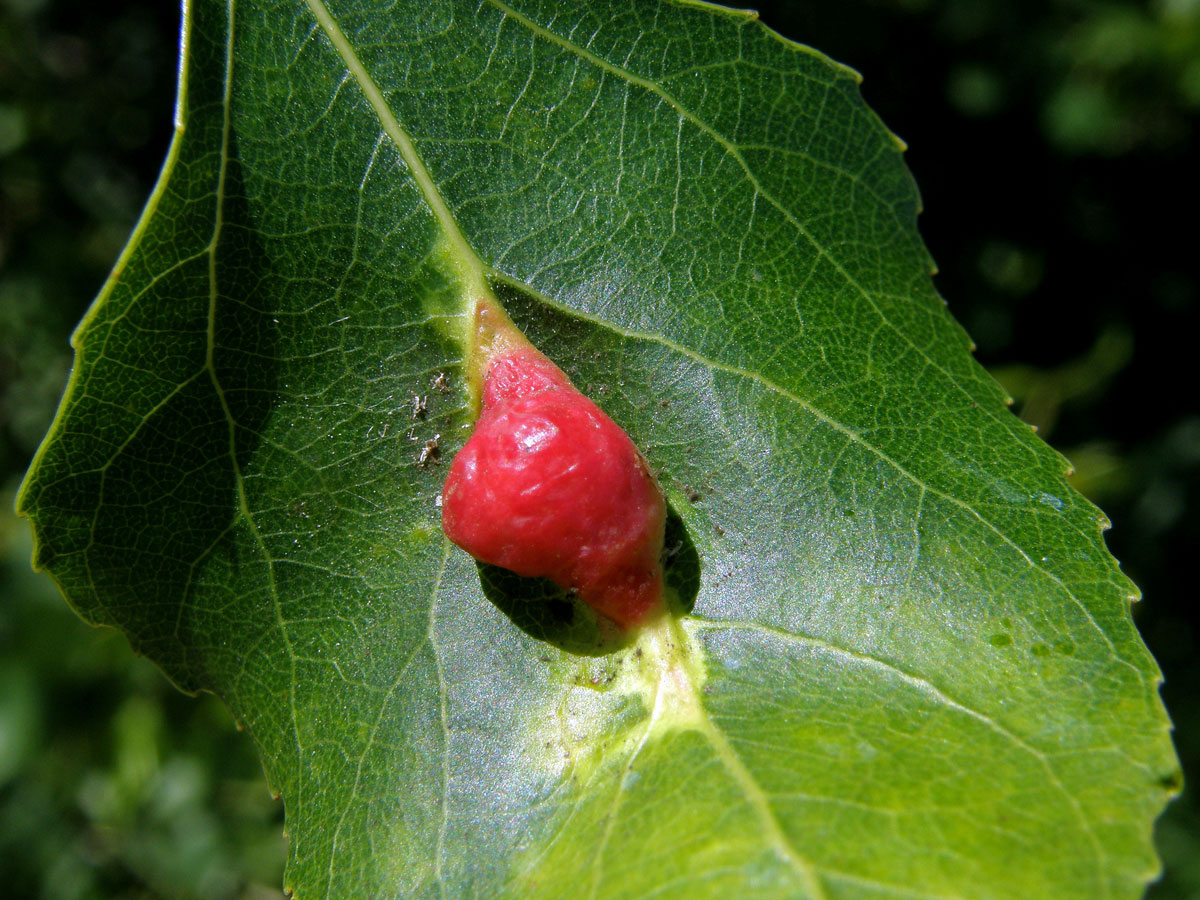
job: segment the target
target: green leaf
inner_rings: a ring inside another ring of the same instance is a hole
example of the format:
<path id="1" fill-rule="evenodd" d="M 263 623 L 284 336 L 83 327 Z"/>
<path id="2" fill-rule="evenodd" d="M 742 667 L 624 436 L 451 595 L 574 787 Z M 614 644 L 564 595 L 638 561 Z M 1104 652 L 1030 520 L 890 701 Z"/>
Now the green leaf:
<path id="1" fill-rule="evenodd" d="M 934 290 L 914 220 L 920 204 L 896 140 L 861 102 L 855 74 L 766 30 L 749 15 L 691 3 L 516 2 L 380 4 L 352 0 L 187 4 L 176 134 L 162 177 L 130 245 L 78 333 L 70 389 L 19 499 L 37 529 L 37 559 L 86 619 L 119 627 L 182 688 L 217 692 L 252 733 L 287 811 L 290 889 L 309 898 L 1134 898 L 1156 870 L 1149 826 L 1179 781 L 1154 665 L 1129 619 L 1134 590 L 1102 545 L 1103 517 L 1065 482 L 1066 463 L 1011 414 Z M 593 657 L 538 638 L 487 600 L 476 564 L 442 538 L 437 500 L 444 468 L 472 421 L 463 375 L 464 309 L 492 290 L 527 334 L 628 430 L 656 468 L 699 561 L 694 611 L 616 651 Z M 435 441 L 443 464 L 417 459 Z"/>

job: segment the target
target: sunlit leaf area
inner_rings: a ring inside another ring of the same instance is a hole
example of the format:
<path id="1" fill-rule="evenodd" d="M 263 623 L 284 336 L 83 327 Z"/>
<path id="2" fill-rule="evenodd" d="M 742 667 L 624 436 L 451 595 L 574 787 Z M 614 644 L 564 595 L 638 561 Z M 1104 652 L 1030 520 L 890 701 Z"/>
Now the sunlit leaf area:
<path id="1" fill-rule="evenodd" d="M 1183 0 L 1014 4 L 985 0 L 765 4 L 754 19 L 690 3 L 447 3 L 427 11 L 363 2 L 193 3 L 185 30 L 171 4 L 5 0 L 0 10 L 0 870 L 5 895 L 49 900 L 364 897 L 1136 898 L 1200 896 L 1200 670 L 1184 562 L 1199 538 L 1200 420 L 1184 383 L 1199 317 L 1195 239 L 1171 212 L 1195 208 L 1200 95 L 1200 5 Z M 474 564 L 439 532 L 439 482 L 473 419 L 459 318 L 482 289 L 631 434 L 670 503 L 667 576 L 675 616 L 623 645 L 596 644 L 562 595 Z"/>

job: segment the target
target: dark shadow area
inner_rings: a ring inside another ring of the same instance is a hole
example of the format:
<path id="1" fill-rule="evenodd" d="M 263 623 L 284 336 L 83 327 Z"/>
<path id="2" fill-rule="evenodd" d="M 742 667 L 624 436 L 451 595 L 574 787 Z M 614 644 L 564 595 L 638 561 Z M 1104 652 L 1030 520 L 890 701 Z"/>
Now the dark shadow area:
<path id="1" fill-rule="evenodd" d="M 543 578 L 526 578 L 506 569 L 485 563 L 478 563 L 481 585 L 486 596 L 520 628 L 533 637 L 576 655 L 599 656 L 614 652 L 627 645 L 627 636 L 612 622 L 581 601 L 572 593 Z M 700 563 L 699 556 L 683 521 L 674 508 L 668 505 L 664 544 L 664 576 L 668 606 L 673 616 L 687 615 L 693 607 L 700 583 Z"/>

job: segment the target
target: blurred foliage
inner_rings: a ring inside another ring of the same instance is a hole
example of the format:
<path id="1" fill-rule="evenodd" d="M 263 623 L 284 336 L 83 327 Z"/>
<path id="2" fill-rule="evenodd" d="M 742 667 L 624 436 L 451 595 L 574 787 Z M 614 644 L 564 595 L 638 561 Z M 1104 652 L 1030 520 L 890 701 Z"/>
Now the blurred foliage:
<path id="1" fill-rule="evenodd" d="M 54 585 L 28 568 L 31 545 L 27 526 L 11 515 L 12 486 L 0 495 L 6 513 L 0 528 L 0 735 L 0 871 L 6 896 L 42 900 L 90 900 L 94 898 L 177 898 L 181 900 L 263 900 L 280 897 L 283 843 L 279 805 L 267 793 L 251 743 L 233 730 L 229 713 L 214 696 L 192 699 L 175 691 L 152 665 L 134 657 L 120 634 L 90 629 L 67 608 Z"/>
<path id="2" fill-rule="evenodd" d="M 1200 491 L 1200 410 L 1178 372 L 1187 372 L 1200 319 L 1194 229 L 1176 224 L 1200 207 L 1200 181 L 1195 172 L 1200 114 L 1200 0 L 850 0 L 837 4 L 783 1 L 760 6 L 766 23 L 862 71 L 867 102 L 911 145 L 908 160 L 926 199 L 921 231 L 943 267 L 937 284 L 1026 419 L 1073 461 L 1078 485 L 1116 522 L 1108 543 L 1146 595 L 1134 613 L 1167 678 L 1163 689 L 1189 784 L 1158 825 L 1166 875 L 1149 893 L 1154 900 L 1200 898 L 1200 673 L 1196 623 L 1182 561 L 1200 544 L 1195 507 Z M 28 527 L 12 515 L 11 493 L 52 416 L 71 360 L 66 337 L 108 274 L 156 174 L 170 136 L 178 15 L 171 3 L 111 0 L 0 0 L 0 374 L 0 880 L 9 896 L 36 898 L 278 898 L 282 867 L 281 810 L 268 796 L 253 749 L 215 698 L 181 696 L 115 634 L 90 629 L 73 616 L 49 581 L 30 572 Z"/>

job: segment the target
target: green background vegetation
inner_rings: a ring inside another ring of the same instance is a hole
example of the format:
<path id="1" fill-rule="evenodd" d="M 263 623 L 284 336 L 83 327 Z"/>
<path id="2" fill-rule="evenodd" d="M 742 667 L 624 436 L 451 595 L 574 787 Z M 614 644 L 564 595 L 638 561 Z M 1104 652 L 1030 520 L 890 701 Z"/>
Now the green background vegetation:
<path id="1" fill-rule="evenodd" d="M 1198 325 L 1195 229 L 1185 225 L 1200 206 L 1200 182 L 1195 173 L 1200 86 L 1200 1 L 1101 3 L 1088 0 L 881 0 L 785 3 L 762 8 L 768 24 L 862 71 L 866 99 L 911 147 L 908 159 L 926 200 L 921 229 L 942 270 L 936 283 L 979 346 L 978 355 L 1017 399 L 1017 410 L 1077 465 L 1077 485 L 1116 522 L 1108 544 L 1146 594 L 1135 615 L 1168 679 L 1163 689 L 1186 774 L 1200 774 L 1200 669 L 1183 559 L 1200 535 L 1190 508 L 1200 486 L 1200 418 L 1188 372 Z M 13 491 L 52 415 L 70 363 L 67 335 L 103 281 L 147 194 L 170 137 L 178 12 L 165 3 L 0 0 L 0 881 L 6 896 L 37 898 L 278 898 L 283 859 L 280 807 L 268 796 L 253 750 L 215 699 L 182 697 L 117 634 L 90 630 L 66 607 L 49 581 L 29 571 L 29 527 L 11 514 Z M 1191 785 L 1161 820 L 1158 834 L 1167 874 L 1150 892 L 1154 898 L 1200 898 L 1200 811 Z"/>

